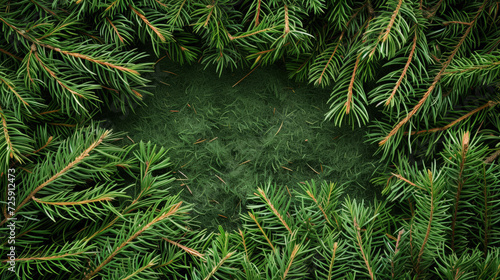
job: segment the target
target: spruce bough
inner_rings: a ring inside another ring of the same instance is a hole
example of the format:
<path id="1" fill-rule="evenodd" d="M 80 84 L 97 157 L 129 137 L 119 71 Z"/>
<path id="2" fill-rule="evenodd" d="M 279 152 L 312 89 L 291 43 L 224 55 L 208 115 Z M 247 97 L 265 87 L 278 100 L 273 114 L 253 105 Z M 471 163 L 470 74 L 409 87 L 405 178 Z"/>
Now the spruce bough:
<path id="1" fill-rule="evenodd" d="M 400 1 L 308 1 L 169 1 L 106 1 L 88 0 L 66 1 L 21 0 L 0 2 L 0 23 L 3 34 L 0 41 L 0 143 L 1 201 L 9 201 L 8 183 L 15 184 L 15 205 L 2 204 L 2 277 L 6 279 L 133 279 L 235 279 L 341 279 L 494 279 L 500 274 L 499 235 L 500 194 L 499 145 L 499 5 L 497 1 Z M 250 199 L 239 232 L 206 233 L 191 220 L 190 206 L 168 191 L 171 181 L 167 149 L 143 142 L 122 148 L 115 143 L 123 135 L 104 129 L 90 120 L 95 113 L 114 106 L 128 111 L 148 93 L 145 75 L 154 65 L 146 61 L 146 54 L 133 48 L 139 44 L 150 44 L 158 57 L 185 63 L 214 64 L 220 74 L 237 67 L 253 68 L 283 62 L 291 78 L 332 89 L 326 119 L 338 125 L 371 125 L 369 140 L 380 145 L 381 169 L 374 181 L 384 187 L 385 201 L 359 201 L 340 197 L 344 187 L 325 182 L 307 182 L 298 193 L 284 194 L 272 183 L 261 185 Z M 15 245 L 9 242 L 11 217 L 15 219 Z M 15 247 L 15 266 L 8 262 L 11 245 Z M 15 180 L 9 181 L 8 169 L 15 169 Z M 377 109 L 376 118 L 367 113 Z"/>

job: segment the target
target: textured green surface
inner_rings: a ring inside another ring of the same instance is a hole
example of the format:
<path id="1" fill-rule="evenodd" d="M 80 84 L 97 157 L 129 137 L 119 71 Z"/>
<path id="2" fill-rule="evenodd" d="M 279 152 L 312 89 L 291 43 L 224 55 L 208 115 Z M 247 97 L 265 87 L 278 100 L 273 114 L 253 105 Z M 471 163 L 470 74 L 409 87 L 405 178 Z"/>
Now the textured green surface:
<path id="1" fill-rule="evenodd" d="M 113 129 L 128 132 L 128 136 L 135 141 L 148 140 L 171 149 L 169 155 L 174 163 L 172 170 L 177 178 L 172 191 L 183 191 L 182 198 L 195 204 L 202 226 L 214 229 L 220 223 L 227 229 L 234 228 L 238 225 L 238 213 L 245 210 L 246 199 L 258 186 L 271 180 L 279 186 L 288 187 L 291 194 L 300 182 L 311 179 L 332 181 L 341 184 L 347 184 L 347 194 L 359 198 L 373 197 L 375 191 L 369 181 L 371 175 L 375 168 L 375 159 L 371 156 L 377 148 L 364 143 L 365 129 L 339 128 L 328 122 L 323 122 L 329 90 L 320 89 L 289 80 L 284 71 L 277 66 L 266 68 L 258 68 L 237 85 L 232 86 L 250 71 L 244 70 L 223 74 L 221 78 L 211 69 L 204 70 L 200 65 L 180 66 L 164 59 L 156 65 L 155 73 L 149 77 L 155 85 L 154 96 L 145 99 L 146 106 L 136 108 L 135 112 L 125 116 L 111 114 L 107 116 Z"/>

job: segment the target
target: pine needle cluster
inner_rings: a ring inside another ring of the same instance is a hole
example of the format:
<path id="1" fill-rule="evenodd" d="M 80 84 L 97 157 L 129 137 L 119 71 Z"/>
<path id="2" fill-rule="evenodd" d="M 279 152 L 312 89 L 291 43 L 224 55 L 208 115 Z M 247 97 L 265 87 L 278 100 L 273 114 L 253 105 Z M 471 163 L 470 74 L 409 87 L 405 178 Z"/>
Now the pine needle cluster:
<path id="1" fill-rule="evenodd" d="M 495 279 L 500 275 L 499 234 L 499 85 L 499 2 L 491 0 L 463 1 L 439 0 L 293 1 L 167 0 L 8 0 L 0 1 L 0 127 L 0 171 L 2 183 L 1 256 L 16 254 L 15 265 L 3 258 L 0 267 L 4 279 L 133 279 L 212 279 L 336 278 L 355 279 Z M 192 208 L 167 190 L 172 180 L 166 149 L 142 142 L 124 148 L 116 144 L 121 135 L 90 122 L 94 112 L 115 106 L 124 112 L 148 94 L 146 74 L 154 69 L 144 53 L 133 49 L 139 43 L 150 43 L 156 55 L 184 63 L 214 65 L 218 73 L 238 67 L 268 65 L 284 60 L 290 77 L 332 89 L 325 118 L 337 124 L 363 125 L 371 121 L 369 139 L 380 146 L 382 174 L 373 181 L 384 186 L 387 199 L 383 202 L 338 201 L 341 189 L 332 184 L 311 182 L 295 195 L 303 202 L 293 208 L 278 186 L 267 184 L 256 190 L 240 231 L 211 234 L 198 230 L 190 215 Z M 380 109 L 381 115 L 372 120 L 367 108 L 373 105 Z"/>

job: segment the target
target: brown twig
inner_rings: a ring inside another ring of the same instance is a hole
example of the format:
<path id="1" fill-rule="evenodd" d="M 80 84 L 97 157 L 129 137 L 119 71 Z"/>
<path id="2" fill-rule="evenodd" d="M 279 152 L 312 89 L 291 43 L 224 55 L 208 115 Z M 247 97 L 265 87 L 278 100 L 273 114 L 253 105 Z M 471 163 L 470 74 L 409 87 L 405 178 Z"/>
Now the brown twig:
<path id="1" fill-rule="evenodd" d="M 284 166 L 281 166 L 281 168 L 282 168 L 289 171 L 293 172 L 293 170 Z"/>
<path id="2" fill-rule="evenodd" d="M 276 132 L 274 136 L 276 136 L 280 131 L 283 125 L 283 121 L 282 121 L 280 126 L 277 132 Z"/>
<path id="3" fill-rule="evenodd" d="M 247 77 L 255 70 L 260 66 L 260 61 L 259 64 L 256 66 L 247 74 L 232 86 L 233 87 L 235 87 L 237 85 Z"/>
<path id="4" fill-rule="evenodd" d="M 259 19 L 261 8 L 261 0 L 258 0 L 257 6 L 257 10 L 255 18 L 255 26 L 256 28 L 259 24 Z"/>
<path id="5" fill-rule="evenodd" d="M 424 190 L 424 188 L 420 186 L 419 186 L 405 178 L 401 175 L 399 174 L 391 173 L 393 176 L 409 184 L 422 190 Z"/>

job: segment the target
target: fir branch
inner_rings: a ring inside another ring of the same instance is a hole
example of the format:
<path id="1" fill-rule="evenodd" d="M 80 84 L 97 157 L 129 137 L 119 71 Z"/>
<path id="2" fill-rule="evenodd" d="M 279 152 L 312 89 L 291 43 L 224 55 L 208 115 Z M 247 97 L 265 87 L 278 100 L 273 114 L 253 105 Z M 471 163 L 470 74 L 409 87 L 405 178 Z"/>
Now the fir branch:
<path id="1" fill-rule="evenodd" d="M 101 65 L 116 69 L 122 71 L 131 73 L 137 75 L 141 75 L 138 71 L 125 67 L 113 64 L 106 61 L 99 60 L 83 54 L 70 52 L 68 51 L 60 50 L 62 49 L 47 44 L 39 43 L 40 46 L 47 48 L 66 55 L 78 58 L 92 62 Z"/>
<path id="2" fill-rule="evenodd" d="M 204 260 L 205 260 L 204 256 L 205 255 L 199 252 L 194 249 L 184 246 L 177 242 L 171 240 L 165 237 L 162 237 L 164 240 L 180 248 L 191 255 L 198 257 Z"/>
<path id="3" fill-rule="evenodd" d="M 492 68 L 495 66 L 500 65 L 500 61 L 495 61 L 488 64 L 479 65 L 475 65 L 471 67 L 464 69 L 455 70 L 443 72 L 445 73 L 442 75 L 451 75 L 461 73 L 465 73 L 470 71 L 485 70 Z"/>
<path id="4" fill-rule="evenodd" d="M 296 255 L 298 252 L 301 246 L 299 244 L 295 244 L 294 247 L 294 248 L 290 256 L 290 259 L 287 267 L 283 275 L 282 280 L 284 280 L 286 277 L 291 267 Z"/>
<path id="5" fill-rule="evenodd" d="M 344 32 L 342 32 L 340 36 L 337 44 L 330 57 L 325 65 L 325 66 L 319 77 L 316 82 L 317 84 L 321 84 L 323 77 L 328 67 L 329 66 L 332 59 L 337 51 L 338 47 L 339 47 L 341 42 L 344 35 Z"/>
<path id="6" fill-rule="evenodd" d="M 13 145 L 10 138 L 9 132 L 7 128 L 7 123 L 5 115 L 4 116 L 3 111 L 0 106 L 0 118 L 2 119 L 2 123 L 4 135 L 4 138 L 6 142 L 8 149 L 8 154 L 10 158 L 14 158 L 14 153 L 16 150 Z M 0 223 L 0 225 L 2 224 L 4 223 Z"/>
<path id="7" fill-rule="evenodd" d="M 230 258 L 236 251 L 232 251 L 234 252 L 229 252 L 210 272 L 204 279 L 204 280 L 208 280 L 209 279 L 213 276 L 226 260 Z"/>
<path id="8" fill-rule="evenodd" d="M 379 143 L 380 146 L 385 144 L 389 139 L 397 133 L 402 126 L 408 122 L 413 115 L 415 115 L 420 108 L 425 102 L 441 79 L 447 68 L 450 64 L 454 57 L 465 40 L 472 30 L 476 22 L 483 10 L 488 0 L 485 0 L 478 10 L 474 18 L 454 49 L 451 53 L 446 61 L 444 62 L 442 67 L 438 73 L 434 78 L 432 83 L 425 93 L 422 98 L 407 115 L 403 120 L 399 122 L 385 138 L 381 141 Z"/>
<path id="9" fill-rule="evenodd" d="M 260 33 L 269 31 L 275 29 L 274 25 L 273 27 L 266 28 L 261 30 L 259 30 L 249 33 L 237 36 L 233 36 L 228 32 L 226 31 L 227 34 L 230 40 L 235 40 L 244 38 L 252 36 Z M 269 52 L 273 50 L 266 50 L 268 51 L 263 51 L 265 52 Z M 264 52 L 260 52 L 258 53 L 262 53 Z"/>
<path id="10" fill-rule="evenodd" d="M 420 186 L 419 186 L 405 178 L 403 176 L 399 174 L 391 173 L 392 175 L 401 180 L 419 189 L 424 190 L 424 188 Z"/>
<path id="11" fill-rule="evenodd" d="M 46 148 L 52 141 L 53 140 L 53 136 L 50 136 L 47 140 L 47 142 L 42 146 L 38 149 L 34 151 L 30 154 L 27 154 L 26 157 L 27 157 L 31 155 L 35 154 Z"/>
<path id="12" fill-rule="evenodd" d="M 286 229 L 287 229 L 290 234 L 292 234 L 292 231 L 286 222 L 283 217 L 277 210 L 271 202 L 267 197 L 264 191 L 260 188 L 257 189 L 257 190 L 260 195 L 264 200 L 273 213 L 275 214 Z"/>
<path id="13" fill-rule="evenodd" d="M 117 35 L 121 43 L 124 43 L 124 39 L 123 38 L 120 34 L 117 28 L 116 27 L 108 17 L 106 17 L 106 19 L 112 27 Z"/>
<path id="14" fill-rule="evenodd" d="M 399 246 L 401 239 L 403 232 L 404 234 L 404 229 L 403 229 L 399 231 L 398 236 L 396 242 L 394 254 L 396 256 L 399 252 Z M 391 273 L 392 279 L 395 279 L 395 268 L 393 259 L 391 259 Z"/>
<path id="15" fill-rule="evenodd" d="M 22 58 L 17 56 L 13 54 L 8 51 L 1 48 L 0 47 L 0 52 L 4 53 L 20 61 L 24 60 Z"/>
<path id="16" fill-rule="evenodd" d="M 131 4 L 130 3 L 129 7 L 143 22 L 147 24 L 150 29 L 160 38 L 161 42 L 165 43 L 166 41 L 166 39 L 157 28 L 150 23 L 145 16 L 135 9 L 133 8 Z"/>
<path id="17" fill-rule="evenodd" d="M 351 106 L 352 97 L 353 91 L 354 82 L 356 77 L 356 73 L 360 59 L 360 55 L 358 55 L 358 56 L 355 63 L 354 68 L 348 90 L 347 100 L 345 104 L 346 110 L 346 114 L 349 114 Z"/>
<path id="18" fill-rule="evenodd" d="M 186 3 L 187 0 L 183 0 L 179 7 L 178 8 L 176 14 L 175 12 L 175 16 L 170 19 L 169 18 L 169 23 L 173 26 L 177 23 L 180 16 L 183 8 Z M 158 3 L 163 6 L 167 7 L 166 5 L 157 0 L 154 0 Z"/>
<path id="19" fill-rule="evenodd" d="M 488 199 L 489 197 L 487 183 L 486 181 L 485 166 L 483 166 L 483 200 L 484 204 L 483 219 L 483 227 L 484 232 L 483 243 L 483 254 L 486 255 L 488 251 L 488 238 L 491 228 L 490 223 L 490 219 L 488 214 L 489 212 L 489 204 Z"/>
<path id="20" fill-rule="evenodd" d="M 68 253 L 60 255 L 56 255 L 44 257 L 26 257 L 16 258 L 16 261 L 21 261 L 19 262 L 28 261 L 34 261 L 36 260 L 41 261 L 39 260 L 44 261 L 56 259 L 62 259 L 66 257 L 80 255 L 85 253 L 87 252 L 80 252 L 76 253 Z M 9 259 L 4 259 L 6 260 L 2 260 L 3 263 L 10 261 Z"/>
<path id="21" fill-rule="evenodd" d="M 242 233 L 241 229 L 238 229 L 238 233 L 240 236 L 242 240 L 243 248 L 244 246 L 245 255 L 248 261 L 250 259 L 249 256 L 247 247 L 243 232 Z"/>
<path id="22" fill-rule="evenodd" d="M 29 0 L 33 3 L 38 7 L 42 9 L 46 12 L 52 15 L 53 16 L 57 17 L 58 15 L 53 11 L 43 5 L 37 1 L 33 0 Z"/>
<path id="23" fill-rule="evenodd" d="M 252 220 L 256 223 L 259 229 L 262 233 L 270 246 L 274 252 L 275 249 L 272 243 L 256 218 L 252 213 L 248 212 L 248 214 Z"/>
<path id="24" fill-rule="evenodd" d="M 122 280 L 126 280 L 131 279 L 135 277 L 143 271 L 144 271 L 149 268 L 154 266 L 155 264 L 156 266 L 156 262 L 152 261 L 151 261 L 146 264 L 146 265 L 141 267 L 133 273 L 129 275 L 126 277 L 122 278 Z"/>
<path id="25" fill-rule="evenodd" d="M 356 231 L 356 241 L 358 246 L 367 269 L 371 279 L 372 280 L 376 279 L 373 277 L 375 277 L 372 271 L 372 269 L 364 251 L 363 246 L 363 244 L 361 234 L 361 229 L 358 224 L 356 220 L 356 217 L 354 217 L 353 220 L 353 224 Z"/>
<path id="26" fill-rule="evenodd" d="M 368 57 L 372 57 L 380 43 L 383 43 L 389 39 L 389 36 L 392 28 L 395 22 L 396 18 L 400 12 L 400 9 L 403 2 L 403 0 L 399 0 L 399 1 L 396 7 L 391 16 L 386 28 L 385 29 L 378 37 L 373 47 L 368 56 Z"/>
<path id="27" fill-rule="evenodd" d="M 115 7 L 114 6 L 121 0 L 116 0 L 114 1 L 108 5 L 108 7 L 103 11 L 106 12 L 111 9 Z M 82 0 L 78 0 L 80 1 Z"/>
<path id="28" fill-rule="evenodd" d="M 432 8 L 427 9 L 427 15 L 424 17 L 429 18 L 430 18 L 434 16 L 442 4 L 443 2 L 443 0 L 439 0 L 439 2 L 435 4 Z M 420 9 L 424 8 L 423 7 L 422 2 L 422 0 L 420 2 Z"/>
<path id="29" fill-rule="evenodd" d="M 67 172 L 69 170 L 81 162 L 98 146 L 110 135 L 111 131 L 107 130 L 102 133 L 99 139 L 94 142 L 77 157 L 58 172 L 46 181 L 37 187 L 18 205 L 14 211 L 14 215 L 21 209 L 32 199 L 34 198 L 35 194 Z M 8 215 L 0 224 L 3 225 L 7 220 L 13 216 L 13 215 Z"/>
<path id="30" fill-rule="evenodd" d="M 391 102 L 392 99 L 399 88 L 403 80 L 406 76 L 409 67 L 414 55 L 417 43 L 417 30 L 415 30 L 415 36 L 414 36 L 412 45 L 410 53 L 409 53 L 407 61 L 399 78 L 394 87 L 390 96 L 387 100 L 384 106 L 388 106 Z"/>
<path id="31" fill-rule="evenodd" d="M 317 206 L 323 214 L 323 215 L 328 223 L 331 224 L 331 223 L 327 215 L 322 207 L 318 202 L 312 193 L 308 190 L 306 190 L 307 195 L 309 195 L 313 200 L 316 204 Z M 340 226 L 335 216 L 334 217 L 335 221 L 338 229 Z"/>
<path id="32" fill-rule="evenodd" d="M 35 197 L 31 198 L 38 203 L 43 204 L 51 205 L 64 206 L 71 206 L 80 205 L 98 202 L 107 201 L 111 201 L 115 198 L 111 197 L 105 197 L 87 200 L 71 202 L 54 202 L 44 201 L 39 199 Z"/>
<path id="33" fill-rule="evenodd" d="M 32 49 L 34 52 L 35 57 L 43 68 L 48 72 L 48 73 L 60 86 L 68 91 L 74 95 L 79 96 L 77 97 L 86 99 L 83 95 L 79 93 L 72 89 L 62 81 L 57 76 L 54 71 L 52 71 L 49 67 L 45 65 L 41 59 L 39 58 L 35 45 L 32 45 Z M 81 104 L 77 101 L 78 105 L 84 108 Z"/>
<path id="34" fill-rule="evenodd" d="M 420 267 L 422 257 L 430 235 L 432 222 L 433 221 L 434 209 L 435 205 L 434 203 L 435 195 L 435 191 L 433 187 L 433 183 L 432 174 L 430 170 L 428 170 L 428 174 L 430 182 L 430 204 L 429 219 L 427 227 L 425 236 L 420 249 L 415 267 L 415 271 L 417 272 L 417 280 L 420 275 L 421 275 L 422 271 Z"/>
<path id="35" fill-rule="evenodd" d="M 412 131 L 409 135 L 416 135 L 424 133 L 431 133 L 440 131 L 444 131 L 452 127 L 456 124 L 468 118 L 478 112 L 487 108 L 491 108 L 497 105 L 499 102 L 492 101 L 488 101 L 488 102 L 481 106 L 475 109 L 455 120 L 443 127 L 435 128 L 427 130 L 416 131 Z M 409 133 L 405 132 L 405 135 Z"/>
<path id="36" fill-rule="evenodd" d="M 2 147 L 0 150 L 0 167 L 3 170 L 0 174 L 4 173 L 9 166 L 9 161 L 12 159 L 19 163 L 25 163 L 26 157 L 25 155 L 32 151 L 32 139 L 26 135 L 23 131 L 26 131 L 27 127 L 11 112 L 7 110 L 3 110 L 0 106 L 0 115 L 2 131 L 0 134 L 0 146 Z"/>
<path id="37" fill-rule="evenodd" d="M 51 45 L 43 43 L 39 40 L 35 38 L 32 38 L 25 33 L 27 32 L 23 32 L 17 28 L 13 25 L 9 24 L 6 20 L 0 17 L 0 21 L 2 21 L 8 26 L 14 30 L 20 35 L 29 41 L 38 45 L 66 55 L 75 57 L 105 66 L 113 68 L 122 71 L 129 72 L 136 75 L 141 75 L 135 70 L 131 69 L 121 66 L 110 63 L 106 61 L 99 60 L 83 54 L 66 51 L 60 49 Z M 165 39 L 161 33 L 161 38 Z M 33 45 L 32 48 L 33 50 Z"/>
<path id="38" fill-rule="evenodd" d="M 212 15 L 215 7 L 216 6 L 214 2 L 213 3 L 212 5 L 208 5 L 207 7 L 209 10 L 208 16 L 207 16 L 206 20 L 203 25 L 204 27 L 208 27 L 207 26 Z"/>
<path id="39" fill-rule="evenodd" d="M 384 42 L 388 39 L 390 31 L 394 24 L 395 20 L 399 13 L 403 0 L 399 0 L 397 6 L 392 15 L 388 25 L 387 26 L 386 30 L 382 35 L 381 33 L 381 38 L 382 42 Z"/>
<path id="40" fill-rule="evenodd" d="M 332 278 L 332 272 L 335 259 L 336 253 L 338 246 L 338 242 L 335 242 L 333 248 L 332 255 L 332 259 L 331 257 L 328 273 L 328 278 L 326 279 L 331 280 Z"/>
<path id="41" fill-rule="evenodd" d="M 457 179 L 458 184 L 455 198 L 455 202 L 453 206 L 454 209 L 453 212 L 451 228 L 451 249 L 455 252 L 455 227 L 457 220 L 457 214 L 459 206 L 460 201 L 460 197 L 465 181 L 463 177 L 464 167 L 466 159 L 466 155 L 468 151 L 469 141 L 469 133 L 468 131 L 464 133 L 462 138 L 461 151 L 461 158 L 459 167 L 459 171 Z"/>
<path id="42" fill-rule="evenodd" d="M 141 234 L 149 228 L 161 221 L 168 218 L 172 215 L 174 215 L 181 206 L 182 202 L 180 202 L 170 207 L 169 211 L 155 218 L 150 222 L 143 227 L 132 235 L 125 241 L 116 248 L 106 259 L 102 261 L 100 265 L 95 268 L 82 279 L 86 280 L 90 279 L 100 271 L 110 262 L 111 262 L 116 255 L 126 246 L 135 239 Z"/>

